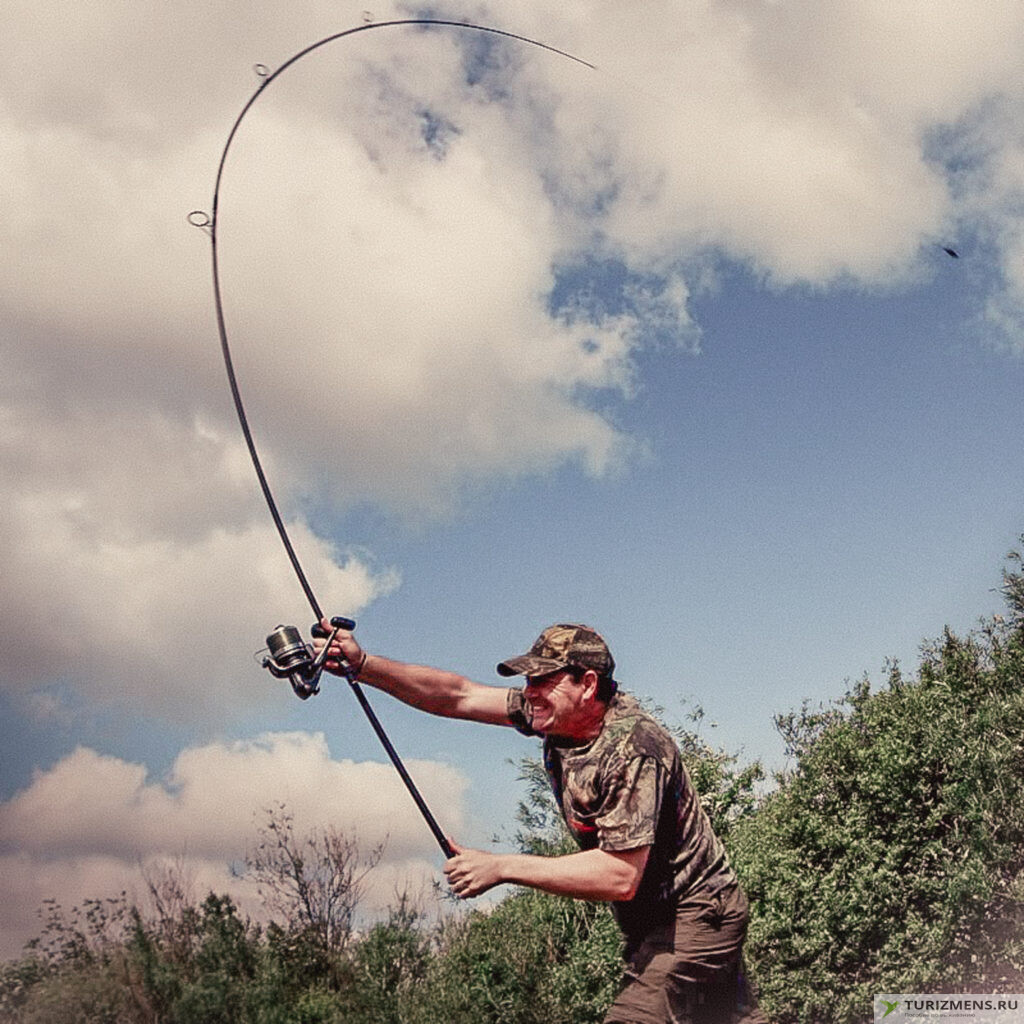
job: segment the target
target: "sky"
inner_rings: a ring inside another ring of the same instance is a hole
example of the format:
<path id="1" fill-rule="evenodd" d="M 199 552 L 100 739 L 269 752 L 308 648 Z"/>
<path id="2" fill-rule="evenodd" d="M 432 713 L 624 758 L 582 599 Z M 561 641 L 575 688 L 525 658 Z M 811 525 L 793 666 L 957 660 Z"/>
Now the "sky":
<path id="1" fill-rule="evenodd" d="M 237 872 L 268 808 L 285 803 L 301 830 L 335 827 L 388 847 L 365 898 L 367 914 L 438 876 L 442 856 L 342 680 L 303 703 L 259 666 L 266 635 L 280 622 L 307 628 L 313 617 L 264 506 L 233 409 L 217 339 L 208 233 L 188 223 L 190 211 L 210 211 L 218 163 L 234 120 L 268 75 L 315 41 L 360 27 L 296 61 L 265 87 L 234 136 L 221 184 L 216 230 L 226 327 L 258 449 L 310 584 L 327 613 L 354 617 L 367 650 L 499 682 L 494 669 L 554 621 L 588 622 L 608 638 L 622 684 L 683 724 L 696 711 L 707 742 L 778 769 L 785 759 L 772 716 L 837 698 L 864 675 L 881 686 L 892 658 L 912 673 L 924 642 L 998 612 L 1004 558 L 1024 532 L 1024 320 L 1024 8 L 1014 2 L 767 0 L 374 4 L 297 0 L 287 3 L 7 0 L 0 13 L 8 57 L 0 66 L 0 478 L 0 956 L 11 957 L 38 931 L 41 901 L 145 895 L 147 877 L 176 864 L 199 897 L 212 888 L 255 906 Z M 522 787 L 516 763 L 539 749 L 512 731 L 429 718 L 375 692 L 369 698 L 442 827 L 462 844 L 509 844 Z M 593 68 L 536 45 L 468 29 L 382 25 L 427 16 L 498 28 L 578 56 Z"/>

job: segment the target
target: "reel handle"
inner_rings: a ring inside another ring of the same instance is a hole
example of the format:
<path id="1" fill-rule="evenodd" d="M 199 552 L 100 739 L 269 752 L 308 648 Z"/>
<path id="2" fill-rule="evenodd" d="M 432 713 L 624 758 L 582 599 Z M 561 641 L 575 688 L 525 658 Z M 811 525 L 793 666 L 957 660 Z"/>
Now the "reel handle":
<path id="1" fill-rule="evenodd" d="M 328 656 L 327 652 L 338 631 L 342 629 L 349 631 L 353 630 L 356 624 L 354 620 L 340 616 L 330 618 L 330 623 L 333 628 L 329 634 L 319 623 L 314 623 L 311 629 L 313 637 L 327 640 L 323 648 L 312 664 L 312 668 L 318 677 Z M 343 657 L 341 661 L 345 671 L 345 676 L 351 683 L 355 673 L 353 668 Z"/>
<path id="2" fill-rule="evenodd" d="M 355 621 L 345 617 L 339 616 L 330 618 L 330 624 L 335 630 L 342 629 L 349 631 L 354 630 L 356 625 Z M 312 635 L 317 638 L 326 639 L 329 635 L 322 625 L 318 622 L 313 624 L 311 631 Z"/>

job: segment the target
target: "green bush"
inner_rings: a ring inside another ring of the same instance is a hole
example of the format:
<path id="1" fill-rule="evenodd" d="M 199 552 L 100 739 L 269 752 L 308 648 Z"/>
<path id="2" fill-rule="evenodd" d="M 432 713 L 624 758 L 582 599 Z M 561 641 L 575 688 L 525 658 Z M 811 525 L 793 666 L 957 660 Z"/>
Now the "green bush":
<path id="1" fill-rule="evenodd" d="M 55 900 L 45 900 L 40 910 L 43 926 L 41 934 L 29 943 L 22 958 L 5 964 L 0 972 L 0 1020 L 31 1024 L 130 1024 L 135 1010 L 124 943 L 128 930 L 129 908 L 124 892 L 117 897 L 99 900 L 89 899 L 67 912 Z"/>
<path id="2" fill-rule="evenodd" d="M 403 894 L 389 912 L 387 919 L 374 925 L 368 932 L 353 943 L 347 963 L 348 983 L 339 988 L 337 1005 L 342 1008 L 346 1024 L 404 1024 L 406 1017 L 402 1007 L 420 998 L 421 984 L 433 955 L 431 936 L 424 926 L 422 914 L 407 896 Z"/>
<path id="3" fill-rule="evenodd" d="M 145 1005 L 157 1020 L 172 1020 L 176 1024 L 205 1024 L 214 1020 L 226 1024 L 246 1024 L 251 1018 L 250 998 L 259 960 L 259 930 L 240 918 L 231 898 L 210 893 L 196 913 L 189 907 L 185 915 L 194 918 L 192 946 L 185 951 L 163 944 L 135 911 L 133 934 L 128 949 Z"/>
<path id="4" fill-rule="evenodd" d="M 765 1003 L 779 1021 L 842 1023 L 870 1019 L 873 994 L 886 991 L 1019 991 L 1024 981 L 1020 922 L 1024 859 L 1024 686 L 1024 589 L 1019 574 L 1007 572 L 1003 580 L 1011 615 L 997 617 L 968 639 L 948 632 L 925 652 L 917 678 L 910 681 L 893 665 L 885 689 L 873 694 L 867 681 L 855 686 L 836 707 L 784 716 L 777 722 L 797 763 L 755 815 L 740 823 L 731 839 L 734 857 L 752 902 L 752 920 L 747 949 Z"/>
<path id="5" fill-rule="evenodd" d="M 438 952 L 403 1008 L 402 1024 L 575 1024 L 587 1024 L 601 1020 L 620 972 L 618 930 L 606 907 L 519 889 L 489 912 L 477 910 L 445 922 Z"/>
<path id="6" fill-rule="evenodd" d="M 0 999 L 0 1020 L 28 1024 L 128 1024 L 137 1020 L 124 970 L 113 964 L 92 964 L 87 966 L 69 966 L 57 971 L 49 971 L 34 976 L 29 986 L 14 989 L 6 999 Z M 2 983 L 5 989 L 10 979 L 9 968 L 5 968 Z"/>

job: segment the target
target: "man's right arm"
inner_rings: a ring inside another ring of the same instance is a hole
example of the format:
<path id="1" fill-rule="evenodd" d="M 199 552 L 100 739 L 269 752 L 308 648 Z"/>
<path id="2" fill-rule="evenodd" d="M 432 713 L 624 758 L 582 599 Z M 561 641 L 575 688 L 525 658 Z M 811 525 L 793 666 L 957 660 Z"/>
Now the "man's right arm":
<path id="1" fill-rule="evenodd" d="M 480 684 L 456 673 L 420 665 L 410 664 L 363 652 L 351 633 L 340 630 L 329 652 L 324 668 L 336 674 L 344 674 L 337 658 L 330 655 L 340 653 L 350 665 L 359 667 L 358 681 L 379 689 L 415 708 L 440 716 L 506 726 L 511 725 L 507 709 L 507 688 Z M 318 651 L 324 642 L 314 640 Z"/>

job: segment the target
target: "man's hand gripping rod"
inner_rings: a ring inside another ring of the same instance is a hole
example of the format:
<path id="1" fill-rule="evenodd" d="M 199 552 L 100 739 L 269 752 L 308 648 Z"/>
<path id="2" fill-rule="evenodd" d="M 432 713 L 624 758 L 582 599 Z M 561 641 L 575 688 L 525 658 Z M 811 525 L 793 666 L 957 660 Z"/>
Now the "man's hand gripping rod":
<path id="1" fill-rule="evenodd" d="M 296 627 L 280 625 L 267 638 L 268 656 L 264 658 L 262 664 L 277 678 L 288 678 L 297 697 L 304 700 L 319 692 L 319 681 L 328 653 L 328 648 L 340 629 L 354 630 L 355 622 L 342 616 L 331 619 L 333 630 L 329 635 L 318 623 L 313 628 L 314 636 L 327 638 L 327 642 L 319 656 L 314 658 L 312 647 L 304 641 Z M 354 678 L 354 671 L 342 658 L 343 674 L 352 682 Z"/>
<path id="2" fill-rule="evenodd" d="M 329 634 L 318 622 L 312 626 L 312 635 L 327 640 L 319 655 L 314 658 L 312 645 L 305 643 L 296 627 L 279 625 L 267 638 L 268 656 L 264 658 L 263 665 L 277 678 L 288 678 L 297 696 L 304 700 L 319 692 L 319 682 L 331 643 L 341 629 L 352 631 L 355 627 L 355 621 L 341 616 L 330 619 L 332 630 Z M 379 721 L 355 677 L 357 670 L 339 655 L 342 672 L 389 757 L 447 859 L 454 857 L 454 851 L 432 814 Z"/>

